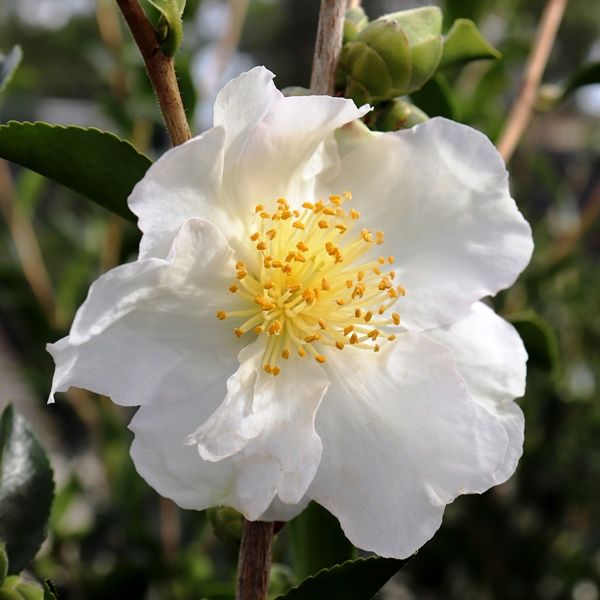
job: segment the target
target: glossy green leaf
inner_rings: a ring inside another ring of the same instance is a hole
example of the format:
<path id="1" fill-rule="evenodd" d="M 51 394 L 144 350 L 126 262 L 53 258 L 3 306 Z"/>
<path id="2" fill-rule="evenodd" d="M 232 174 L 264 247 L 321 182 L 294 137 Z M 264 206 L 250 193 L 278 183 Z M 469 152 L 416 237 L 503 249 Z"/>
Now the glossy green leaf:
<path id="1" fill-rule="evenodd" d="M 355 549 L 345 536 L 336 518 L 325 509 L 316 503 L 312 501 L 305 510 L 288 524 L 290 535 L 293 571 L 300 580 L 321 570 L 346 561 L 355 557 Z"/>
<path id="2" fill-rule="evenodd" d="M 43 600 L 58 600 L 58 596 L 55 589 L 54 585 L 50 579 L 46 579 L 44 582 L 44 593 Z"/>
<path id="3" fill-rule="evenodd" d="M 22 59 L 22 51 L 20 46 L 16 45 L 5 55 L 0 53 L 0 93 L 2 93 L 11 80 Z"/>
<path id="4" fill-rule="evenodd" d="M 183 36 L 183 26 L 182 15 L 186 4 L 186 0 L 146 0 L 146 2 L 156 9 L 160 15 L 157 25 L 157 36 L 163 53 L 168 56 L 173 56 L 176 52 L 181 44 Z"/>
<path id="5" fill-rule="evenodd" d="M 459 103 L 454 93 L 447 80 L 442 73 L 438 71 L 421 89 L 411 94 L 410 97 L 413 103 L 426 114 L 431 117 L 440 116 L 455 120 L 459 120 Z"/>
<path id="6" fill-rule="evenodd" d="M 562 93 L 562 98 L 565 98 L 581 87 L 588 85 L 600 83 L 600 61 L 596 62 L 592 62 L 582 66 L 573 73 L 567 82 Z"/>
<path id="7" fill-rule="evenodd" d="M 4 411 L 0 420 L 0 537 L 6 544 L 10 573 L 18 573 L 33 559 L 46 535 L 46 528 L 52 501 L 54 488 L 52 471 L 46 453 L 27 426 L 25 419 L 8 406 Z"/>
<path id="8" fill-rule="evenodd" d="M 362 558 L 349 561 L 331 568 L 322 570 L 315 575 L 307 578 L 300 585 L 289 590 L 286 594 L 279 596 L 277 600 L 370 600 L 392 576 L 405 565 L 406 560 L 400 560 L 373 556 L 368 558 Z"/>
<path id="9" fill-rule="evenodd" d="M 558 340 L 555 332 L 551 325 L 543 318 L 533 311 L 525 311 L 510 316 L 509 321 L 514 325 L 522 339 L 528 354 L 528 365 L 534 367 L 556 374 L 560 368 L 560 358 Z"/>
<path id="10" fill-rule="evenodd" d="M 135 223 L 135 217 L 127 208 L 127 199 L 135 183 L 141 179 L 151 164 L 150 159 L 136 150 L 131 144 L 110 133 L 91 128 L 52 125 L 40 122 L 33 123 L 12 121 L 0 126 L 0 157 L 15 162 L 51 179 L 83 195 L 107 209 Z"/>
<path id="11" fill-rule="evenodd" d="M 468 19 L 457 19 L 445 37 L 444 45 L 440 63 L 440 67 L 445 67 L 451 65 L 463 64 L 470 61 L 484 59 L 498 59 L 502 57 L 501 53 L 488 43 L 478 30 L 474 22 Z"/>

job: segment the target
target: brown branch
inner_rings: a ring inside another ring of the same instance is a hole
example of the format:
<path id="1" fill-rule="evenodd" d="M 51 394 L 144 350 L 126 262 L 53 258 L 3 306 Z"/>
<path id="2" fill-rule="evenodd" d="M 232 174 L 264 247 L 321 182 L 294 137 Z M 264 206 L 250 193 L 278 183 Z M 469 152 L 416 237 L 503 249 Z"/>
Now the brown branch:
<path id="1" fill-rule="evenodd" d="M 321 4 L 313 62 L 310 89 L 315 94 L 332 94 L 334 90 L 334 78 L 342 43 L 344 17 L 346 10 L 346 0 L 321 0 Z"/>
<path id="2" fill-rule="evenodd" d="M 510 160 L 530 120 L 533 106 L 537 96 L 537 92 L 568 0 L 548 0 L 538 28 L 528 63 L 525 70 L 518 94 L 497 144 L 498 149 L 505 161 Z"/>
<path id="3" fill-rule="evenodd" d="M 32 223 L 19 205 L 11 174 L 6 161 L 0 159 L 0 211 L 8 225 L 19 261 L 25 277 L 38 303 L 45 314 L 52 327 L 57 325 L 55 293 Z"/>
<path id="4" fill-rule="evenodd" d="M 236 600 L 265 600 L 267 596 L 269 573 L 271 565 L 271 551 L 274 524 L 270 522 L 252 521 L 245 521 L 239 554 Z"/>
<path id="5" fill-rule="evenodd" d="M 146 66 L 147 71 L 155 92 L 173 145 L 178 145 L 190 139 L 191 135 L 180 94 L 175 73 L 173 58 L 165 56 L 158 45 L 154 28 L 146 16 L 138 1 L 139 0 L 116 0 L 119 7 L 132 33 Z"/>

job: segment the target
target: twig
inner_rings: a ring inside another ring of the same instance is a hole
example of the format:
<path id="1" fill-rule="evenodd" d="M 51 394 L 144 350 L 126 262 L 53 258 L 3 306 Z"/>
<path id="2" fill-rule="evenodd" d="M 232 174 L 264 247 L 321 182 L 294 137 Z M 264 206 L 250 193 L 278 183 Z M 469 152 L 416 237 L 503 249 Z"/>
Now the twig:
<path id="1" fill-rule="evenodd" d="M 11 174 L 6 161 L 0 159 L 0 209 L 9 227 L 17 255 L 19 259 L 25 277 L 42 310 L 45 314 L 51 326 L 56 326 L 56 310 L 55 294 L 32 223 L 24 213 L 18 204 Z"/>
<path id="2" fill-rule="evenodd" d="M 155 92 L 173 145 L 178 145 L 190 139 L 191 133 L 187 121 L 176 78 L 173 59 L 164 55 L 158 44 L 154 28 L 146 16 L 137 0 L 116 0 L 119 7 L 132 33 L 144 61 Z"/>
<path id="3" fill-rule="evenodd" d="M 310 89 L 315 94 L 332 94 L 334 89 L 334 76 L 342 45 L 343 25 L 346 8 L 346 0 L 321 0 L 321 4 L 313 62 Z"/>
<path id="4" fill-rule="evenodd" d="M 577 247 L 579 242 L 597 221 L 600 216 L 600 183 L 597 183 L 589 195 L 583 203 L 583 207 L 580 212 L 579 224 L 570 231 L 566 233 L 553 244 L 550 254 L 549 264 L 554 265 L 566 257 Z"/>
<path id="5" fill-rule="evenodd" d="M 568 0 L 548 0 L 538 28 L 528 63 L 526 67 L 518 94 L 497 144 L 498 150 L 506 162 L 510 159 L 520 140 L 530 120 L 533 106 L 536 99 L 538 88 L 546 65 Z"/>
<path id="6" fill-rule="evenodd" d="M 269 573 L 271 565 L 271 550 L 274 526 L 273 522 L 245 521 L 239 554 L 236 600 L 265 600 L 267 596 Z"/>

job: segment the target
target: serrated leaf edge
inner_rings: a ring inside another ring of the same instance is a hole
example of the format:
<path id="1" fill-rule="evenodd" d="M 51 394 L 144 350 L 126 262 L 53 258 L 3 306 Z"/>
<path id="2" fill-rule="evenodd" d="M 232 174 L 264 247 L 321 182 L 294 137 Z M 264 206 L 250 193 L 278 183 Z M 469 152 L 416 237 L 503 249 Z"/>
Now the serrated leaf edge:
<path id="1" fill-rule="evenodd" d="M 358 563 L 364 563 L 381 559 L 386 559 L 386 557 L 382 557 L 375 555 L 371 556 L 365 557 L 359 557 L 354 559 L 350 559 L 334 566 L 321 569 L 316 573 L 305 578 L 297 585 L 290 588 L 283 594 L 276 597 L 275 600 L 284 600 L 288 594 L 299 589 L 304 584 L 311 579 L 315 579 L 323 574 L 334 571 L 348 565 Z M 396 559 L 401 561 L 403 563 L 399 567 L 399 569 L 406 563 L 408 559 Z"/>

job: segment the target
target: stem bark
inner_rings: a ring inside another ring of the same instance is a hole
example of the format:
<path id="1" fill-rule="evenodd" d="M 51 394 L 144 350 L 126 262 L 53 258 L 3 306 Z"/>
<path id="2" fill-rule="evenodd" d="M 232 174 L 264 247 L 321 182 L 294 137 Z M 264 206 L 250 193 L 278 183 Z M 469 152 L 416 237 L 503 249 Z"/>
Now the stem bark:
<path id="1" fill-rule="evenodd" d="M 497 144 L 498 151 L 506 162 L 511 158 L 529 123 L 540 83 L 568 0 L 548 0 L 541 19 L 531 51 L 518 94 Z"/>
<path id="2" fill-rule="evenodd" d="M 239 554 L 236 600 L 265 600 L 267 596 L 269 575 L 271 564 L 271 552 L 274 522 L 250 521 L 245 521 Z"/>
<path id="3" fill-rule="evenodd" d="M 137 0 L 116 0 L 143 58 L 150 79 L 156 95 L 172 144 L 178 145 L 190 139 L 191 135 L 176 78 L 173 58 L 163 54 L 158 43 L 154 29 Z"/>
<path id="4" fill-rule="evenodd" d="M 322 0 L 320 10 L 310 86 L 311 92 L 315 94 L 332 95 L 334 90 L 335 70 L 338 62 L 342 44 L 343 26 L 347 0 Z"/>

